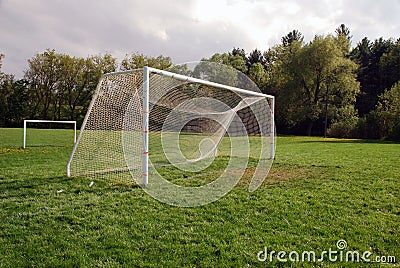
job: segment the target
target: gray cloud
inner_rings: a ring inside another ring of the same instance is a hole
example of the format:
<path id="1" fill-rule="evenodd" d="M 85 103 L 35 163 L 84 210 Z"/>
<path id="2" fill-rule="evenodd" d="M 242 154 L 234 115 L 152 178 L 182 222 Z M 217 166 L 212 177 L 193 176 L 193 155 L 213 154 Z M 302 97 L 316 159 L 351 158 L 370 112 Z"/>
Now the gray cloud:
<path id="1" fill-rule="evenodd" d="M 153 56 L 162 55 L 171 57 L 175 63 L 197 60 L 230 50 L 234 47 L 244 48 L 248 51 L 257 47 L 262 50 L 280 42 L 280 38 L 292 29 L 298 29 L 304 34 L 307 40 L 311 40 L 315 34 L 331 34 L 340 23 L 344 23 L 351 29 L 355 43 L 365 36 L 374 39 L 382 36 L 386 38 L 393 37 L 399 38 L 400 32 L 400 24 L 397 16 L 400 12 L 400 0 L 374 1 L 370 0 L 336 1 L 325 0 L 321 1 L 307 0 L 300 1 L 288 0 L 275 1 L 269 0 L 177 0 L 173 1 L 151 0 L 116 0 L 111 2 L 104 0 L 71 0 L 67 1 L 57 0 L 0 0 L 0 52 L 6 54 L 3 66 L 4 71 L 20 76 L 27 67 L 26 61 L 37 53 L 41 53 L 47 48 L 53 48 L 58 52 L 83 57 L 95 54 L 109 52 L 120 59 L 127 53 L 136 51 Z"/>

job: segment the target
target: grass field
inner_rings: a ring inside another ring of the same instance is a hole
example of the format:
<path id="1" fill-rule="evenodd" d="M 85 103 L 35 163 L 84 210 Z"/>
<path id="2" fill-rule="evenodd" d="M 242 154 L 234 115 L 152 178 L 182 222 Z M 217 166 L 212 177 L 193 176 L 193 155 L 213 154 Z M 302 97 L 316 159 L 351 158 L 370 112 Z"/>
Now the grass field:
<path id="1" fill-rule="evenodd" d="M 269 176 L 261 187 L 253 193 L 248 192 L 248 173 L 230 193 L 218 201 L 205 206 L 193 208 L 178 208 L 158 202 L 137 187 L 98 180 L 89 188 L 90 179 L 65 177 L 65 165 L 72 148 L 72 131 L 62 130 L 31 130 L 27 149 L 22 149 L 22 129 L 0 129 L 0 267 L 138 267 L 233 267 L 310 266 L 358 267 L 361 263 L 331 262 L 326 255 L 323 262 L 279 262 L 275 253 L 273 261 L 260 262 L 256 255 L 267 247 L 268 251 L 299 252 L 315 251 L 318 259 L 323 251 L 337 250 L 336 241 L 346 239 L 348 247 L 342 251 L 372 251 L 370 259 L 374 261 L 376 256 L 395 256 L 397 262 L 386 266 L 400 266 L 400 144 L 395 143 L 355 140 L 327 139 L 312 137 L 278 137 L 277 155 Z M 367 266 L 382 266 L 379 262 Z"/>

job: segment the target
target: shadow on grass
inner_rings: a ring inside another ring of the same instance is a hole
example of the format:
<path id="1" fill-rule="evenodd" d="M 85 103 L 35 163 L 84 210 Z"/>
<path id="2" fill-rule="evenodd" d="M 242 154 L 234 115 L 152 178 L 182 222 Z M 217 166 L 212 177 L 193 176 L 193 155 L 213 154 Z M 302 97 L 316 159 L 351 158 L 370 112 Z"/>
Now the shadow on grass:
<path id="1" fill-rule="evenodd" d="M 71 184 L 72 180 L 73 179 L 63 176 L 62 177 L 46 178 L 32 178 L 12 180 L 8 179 L 0 179 L 0 192 L 6 193 L 10 193 L 13 191 L 20 191 L 26 189 L 26 190 L 31 189 L 31 190 L 46 189 L 50 188 L 54 186 L 65 185 Z"/>
<path id="2" fill-rule="evenodd" d="M 46 147 L 55 148 L 64 148 L 73 150 L 72 149 L 73 145 L 64 145 L 48 144 L 34 144 L 36 145 L 30 145 L 25 147 L 28 148 L 48 148 Z"/>
<path id="3" fill-rule="evenodd" d="M 326 138 L 326 139 L 319 137 L 318 136 L 319 140 L 311 140 L 297 141 L 300 143 L 347 143 L 347 144 L 351 143 L 355 143 L 359 144 L 361 143 L 374 144 L 400 144 L 400 141 L 383 140 L 363 139 L 348 139 L 330 138 Z"/>
<path id="4" fill-rule="evenodd" d="M 92 180 L 94 184 L 88 178 L 70 178 L 63 176 L 48 179 L 42 178 L 34 178 L 14 180 L 8 180 L 0 179 L 0 199 L 4 200 L 22 197 L 26 198 L 29 197 L 35 198 L 39 196 L 45 196 L 63 194 L 67 193 L 68 194 L 77 195 L 95 193 L 103 194 L 117 191 L 117 192 L 122 193 L 126 192 L 137 191 L 141 189 L 139 185 L 132 183 L 127 183 L 109 182 L 101 180 Z"/>

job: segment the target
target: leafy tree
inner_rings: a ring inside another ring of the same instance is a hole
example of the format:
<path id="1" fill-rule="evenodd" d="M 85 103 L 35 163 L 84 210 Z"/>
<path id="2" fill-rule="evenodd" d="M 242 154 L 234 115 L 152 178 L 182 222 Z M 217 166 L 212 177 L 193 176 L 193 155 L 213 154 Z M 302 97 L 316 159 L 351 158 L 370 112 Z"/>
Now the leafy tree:
<path id="1" fill-rule="evenodd" d="M 83 60 L 81 59 L 77 59 L 77 64 L 79 72 L 77 73 L 76 92 L 72 91 L 72 95 L 67 98 L 70 111 L 71 115 L 75 108 L 76 109 L 79 108 L 76 120 L 80 122 L 82 121 L 96 88 L 99 81 L 102 75 L 106 73 L 115 72 L 118 66 L 117 59 L 108 53 L 104 54 L 101 54 L 90 56 Z"/>
<path id="2" fill-rule="evenodd" d="M 337 111 L 332 111 L 334 114 L 336 119 L 334 119 L 331 125 L 327 131 L 326 135 L 331 137 L 346 138 L 358 138 L 358 129 L 359 119 L 353 106 L 349 105 L 342 108 Z"/>
<path id="3" fill-rule="evenodd" d="M 201 59 L 204 61 L 214 62 L 232 67 L 237 70 L 244 73 L 247 73 L 246 58 L 245 56 L 244 58 L 242 53 L 245 51 L 241 51 L 240 53 L 235 52 L 235 48 L 232 53 L 225 53 L 221 54 L 217 53 L 213 55 L 208 59 L 207 58 Z"/>
<path id="4" fill-rule="evenodd" d="M 227 63 L 229 63 L 229 54 L 226 53 L 222 54 L 214 54 L 211 58 L 207 60 L 203 59 L 200 63 L 196 65 L 193 71 L 193 76 L 205 80 L 237 87 L 239 86 L 239 79 L 237 75 L 237 71 Z"/>
<path id="5" fill-rule="evenodd" d="M 29 86 L 34 94 L 33 98 L 34 100 L 29 118 L 53 119 L 68 119 L 81 121 L 82 120 L 94 91 L 102 74 L 115 71 L 117 67 L 116 59 L 110 54 L 90 56 L 86 59 L 73 57 L 64 54 L 60 54 L 48 49 L 44 53 L 38 54 L 28 61 L 29 68 L 25 73 L 25 79 L 29 82 Z"/>
<path id="6" fill-rule="evenodd" d="M 35 104 L 32 110 L 31 118 L 39 117 L 43 119 L 50 119 L 50 109 L 55 97 L 56 92 L 57 94 L 57 89 L 59 78 L 63 75 L 59 71 L 59 59 L 55 51 L 49 49 L 41 54 L 37 54 L 32 58 L 28 60 L 28 64 L 29 68 L 25 73 L 25 79 L 29 81 L 30 85 L 34 90 L 35 94 Z"/>
<path id="7" fill-rule="evenodd" d="M 59 82 L 59 96 L 62 97 L 58 102 L 59 106 L 57 107 L 58 115 L 58 119 L 61 119 L 61 113 L 65 114 L 69 120 L 75 120 L 76 118 L 75 110 L 78 105 L 81 104 L 81 96 L 84 95 L 87 97 L 89 97 L 85 90 L 85 85 L 82 89 L 81 85 L 86 83 L 85 82 L 81 83 L 81 80 L 85 78 L 85 74 L 81 73 L 86 71 L 85 67 L 84 69 L 85 60 L 81 58 L 75 58 L 68 55 L 59 55 L 60 59 L 60 71 L 63 75 Z M 64 111 L 61 109 L 64 108 Z"/>
<path id="8" fill-rule="evenodd" d="M 356 80 L 354 73 L 357 67 L 351 60 L 347 59 L 342 47 L 338 44 L 338 39 L 331 36 L 316 36 L 313 41 L 303 47 L 301 41 L 293 41 L 290 46 L 281 46 L 274 48 L 277 52 L 277 60 L 273 75 L 277 74 L 275 80 L 275 86 L 281 89 L 277 93 L 281 110 L 281 114 L 290 125 L 306 124 L 306 134 L 311 136 L 314 124 L 317 120 L 321 120 L 325 112 L 325 105 L 327 101 L 332 108 L 337 110 L 344 107 L 347 109 L 354 104 L 356 95 L 359 90 L 359 85 Z"/>
<path id="9" fill-rule="evenodd" d="M 258 62 L 251 65 L 249 71 L 249 78 L 258 85 L 259 88 L 264 88 L 269 79 L 267 71 L 265 70 L 263 65 L 259 62 Z"/>
<path id="10" fill-rule="evenodd" d="M 391 89 L 386 91 L 381 95 L 380 95 L 376 110 L 372 113 L 375 113 L 378 119 L 379 125 L 380 137 L 400 140 L 400 81 L 391 88 Z"/>
<path id="11" fill-rule="evenodd" d="M 228 54 L 228 57 L 225 64 L 226 64 L 245 74 L 249 71 L 248 70 L 246 63 L 247 60 L 246 55 L 244 50 L 242 48 L 239 52 L 239 48 L 235 53 L 235 49 L 231 52 L 233 53 Z"/>
<path id="12" fill-rule="evenodd" d="M 172 66 L 172 62 L 170 57 L 165 57 L 161 55 L 157 57 L 149 57 L 143 54 L 140 54 L 136 52 L 136 53 L 127 54 L 123 60 L 121 64 L 121 70 L 130 70 L 140 68 L 144 68 L 142 67 L 147 66 L 163 70 L 168 68 Z"/>

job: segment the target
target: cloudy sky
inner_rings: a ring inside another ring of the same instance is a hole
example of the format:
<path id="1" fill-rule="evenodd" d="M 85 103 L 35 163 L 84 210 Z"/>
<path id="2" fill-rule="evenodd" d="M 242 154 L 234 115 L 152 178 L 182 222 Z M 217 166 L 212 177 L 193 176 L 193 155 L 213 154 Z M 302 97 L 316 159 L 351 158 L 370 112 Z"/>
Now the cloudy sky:
<path id="1" fill-rule="evenodd" d="M 174 63 L 179 63 L 198 60 L 216 53 L 228 52 L 234 47 L 244 48 L 248 52 L 256 48 L 263 51 L 280 42 L 280 38 L 295 28 L 304 34 L 306 42 L 311 40 L 315 34 L 325 34 L 334 33 L 335 29 L 343 22 L 349 27 L 353 36 L 353 45 L 366 36 L 373 40 L 380 37 L 387 38 L 400 38 L 400 0 L 231 0 L 45 0 L 0 0 L 0 52 L 6 55 L 3 64 L 3 72 L 16 74 L 19 78 L 27 67 L 27 59 L 50 48 L 59 52 L 81 57 L 108 52 L 121 60 L 126 53 L 138 52 L 151 56 L 165 55 L 171 57 Z"/>

